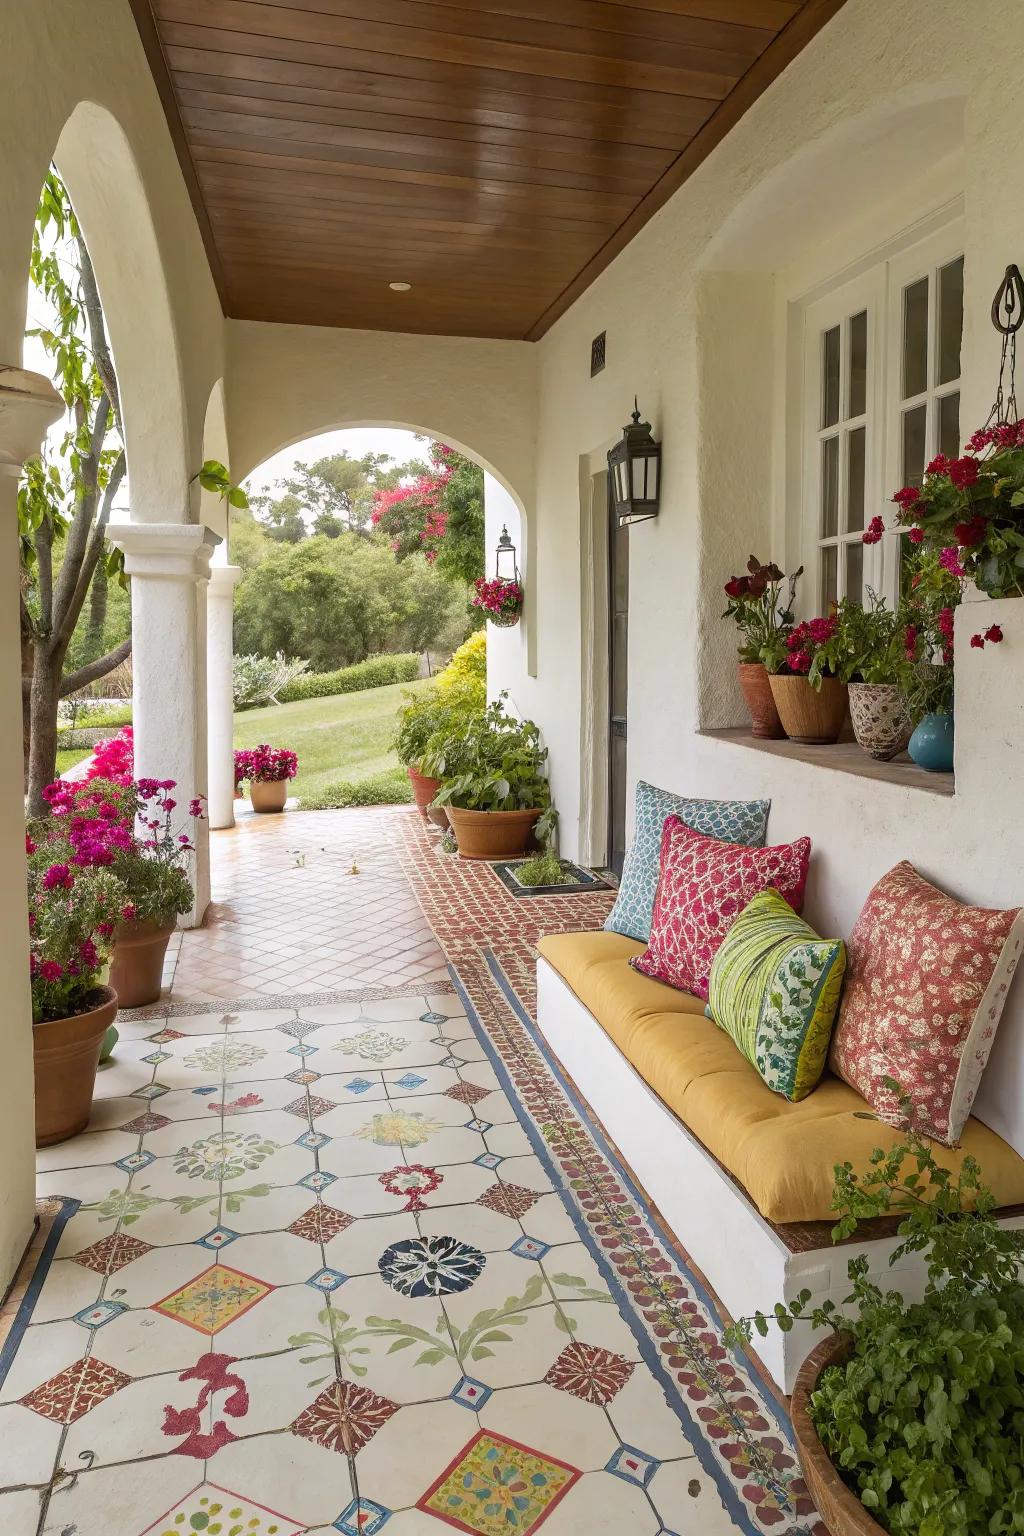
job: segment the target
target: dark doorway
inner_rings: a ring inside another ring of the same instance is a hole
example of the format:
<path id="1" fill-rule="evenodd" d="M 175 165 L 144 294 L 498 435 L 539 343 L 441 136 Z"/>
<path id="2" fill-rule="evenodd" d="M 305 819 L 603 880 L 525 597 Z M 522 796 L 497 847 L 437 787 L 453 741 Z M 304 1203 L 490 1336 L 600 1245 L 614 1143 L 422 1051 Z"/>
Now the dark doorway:
<path id="1" fill-rule="evenodd" d="M 623 866 L 626 842 L 627 778 L 627 682 L 629 583 L 629 527 L 618 525 L 609 494 L 608 505 L 609 556 L 609 832 L 609 866 L 620 876 Z"/>

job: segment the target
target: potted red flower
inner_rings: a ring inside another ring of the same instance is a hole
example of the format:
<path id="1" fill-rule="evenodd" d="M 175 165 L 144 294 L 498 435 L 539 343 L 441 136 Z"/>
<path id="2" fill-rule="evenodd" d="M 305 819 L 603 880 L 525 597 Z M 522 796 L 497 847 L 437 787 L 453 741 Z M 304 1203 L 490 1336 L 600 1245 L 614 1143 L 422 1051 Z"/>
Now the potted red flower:
<path id="1" fill-rule="evenodd" d="M 839 671 L 840 619 L 837 612 L 825 617 L 817 617 L 801 623 L 766 649 L 765 656 L 772 694 L 787 736 L 794 741 L 811 744 L 835 743 L 842 729 L 848 708 L 848 679 Z"/>
<path id="2" fill-rule="evenodd" d="M 297 774 L 297 755 L 291 750 L 273 748 L 266 744 L 261 744 L 253 749 L 236 751 L 234 756 L 236 785 L 248 781 L 250 785 L 250 798 L 254 811 L 261 813 L 279 812 L 284 809 L 287 797 L 287 783 Z"/>
<path id="3" fill-rule="evenodd" d="M 62 834 L 51 835 L 56 823 L 50 818 L 32 824 L 27 836 L 31 995 L 32 999 L 36 1145 L 47 1146 L 77 1134 L 88 1122 L 102 1043 L 118 1009 L 114 989 L 101 983 L 123 894 L 122 885 L 108 869 L 77 866 L 63 857 Z"/>
<path id="4" fill-rule="evenodd" d="M 497 576 L 493 578 L 480 577 L 475 582 L 475 594 L 471 601 L 472 605 L 482 610 L 489 621 L 497 627 L 512 627 L 519 623 L 522 611 L 524 596 L 523 589 L 518 579 L 508 579 Z"/>
<path id="5" fill-rule="evenodd" d="M 753 736 L 776 740 L 785 735 L 770 687 L 765 665 L 765 655 L 788 633 L 793 621 L 792 611 L 797 580 L 802 573 L 803 567 L 787 578 L 775 563 L 762 564 L 754 555 L 747 563 L 747 574 L 730 578 L 723 588 L 729 601 L 722 618 L 733 618 L 740 632 L 741 642 L 738 648 L 737 674 L 744 699 L 751 716 Z M 783 583 L 789 584 L 783 598 Z"/>

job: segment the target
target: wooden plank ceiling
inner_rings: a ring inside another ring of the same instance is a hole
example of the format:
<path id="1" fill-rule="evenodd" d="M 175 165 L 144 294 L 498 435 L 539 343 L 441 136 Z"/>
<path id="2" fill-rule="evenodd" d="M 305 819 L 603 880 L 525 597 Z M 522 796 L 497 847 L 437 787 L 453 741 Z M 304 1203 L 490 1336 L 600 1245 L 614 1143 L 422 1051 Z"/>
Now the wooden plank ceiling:
<path id="1" fill-rule="evenodd" d="M 130 0 L 196 209 L 226 315 L 248 319 L 388 330 L 533 339 L 539 337 L 696 167 L 765 88 L 839 8 L 843 0 L 335 0 Z M 391 282 L 412 284 L 408 292 L 392 292 Z"/>

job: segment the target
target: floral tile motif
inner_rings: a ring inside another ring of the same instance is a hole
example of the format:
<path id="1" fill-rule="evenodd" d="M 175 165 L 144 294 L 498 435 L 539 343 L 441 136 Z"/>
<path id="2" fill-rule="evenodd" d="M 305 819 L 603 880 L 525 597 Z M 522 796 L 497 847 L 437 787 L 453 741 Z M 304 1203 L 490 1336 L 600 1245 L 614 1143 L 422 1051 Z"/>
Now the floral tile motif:
<path id="1" fill-rule="evenodd" d="M 352 1036 L 337 1040 L 331 1048 L 336 1051 L 357 1055 L 361 1060 L 381 1062 L 407 1047 L 410 1042 L 402 1037 L 394 1036 L 383 1030 L 367 1028 Z"/>
<path id="2" fill-rule="evenodd" d="M 420 1164 L 404 1164 L 380 1174 L 377 1178 L 387 1192 L 401 1198 L 406 1197 L 405 1212 L 415 1212 L 425 1208 L 424 1195 L 435 1191 L 443 1181 L 443 1176 L 439 1170 Z"/>
<path id="3" fill-rule="evenodd" d="M 361 1497 L 352 1501 L 334 1523 L 334 1527 L 345 1536 L 376 1536 L 391 1517 L 392 1512 L 374 1501 Z"/>
<path id="4" fill-rule="evenodd" d="M 132 1134 L 142 1134 L 161 1129 L 172 1122 L 168 1117 L 152 1112 L 147 1112 L 134 1118 L 119 1128 L 123 1131 Z"/>
<path id="5" fill-rule="evenodd" d="M 519 1219 L 527 1213 L 540 1197 L 536 1192 L 512 1183 L 496 1183 L 481 1195 L 476 1203 L 514 1219 Z"/>
<path id="6" fill-rule="evenodd" d="M 200 1046 L 183 1058 L 183 1065 L 190 1069 L 220 1074 L 257 1063 L 267 1055 L 266 1049 L 260 1044 L 226 1040 L 212 1044 Z"/>
<path id="7" fill-rule="evenodd" d="M 225 1446 L 238 1438 L 229 1427 L 225 1418 L 216 1417 L 216 1410 L 211 1412 L 211 1403 L 222 1404 L 224 1415 L 234 1420 L 243 1419 L 249 1411 L 250 1399 L 245 1381 L 233 1368 L 239 1363 L 234 1357 L 210 1351 L 178 1376 L 180 1383 L 195 1381 L 200 1384 L 195 1403 L 185 1408 L 165 1406 L 162 1430 L 168 1437 L 185 1436 L 171 1448 L 173 1454 L 206 1461 Z M 212 1532 L 218 1530 L 215 1524 L 207 1528 Z"/>
<path id="8" fill-rule="evenodd" d="M 577 1468 L 503 1437 L 482 1430 L 417 1502 L 416 1508 L 474 1536 L 532 1536 L 581 1475 Z"/>
<path id="9" fill-rule="evenodd" d="M 464 1292 L 479 1278 L 486 1264 L 485 1255 L 475 1248 L 450 1236 L 431 1236 L 425 1238 L 407 1239 L 387 1247 L 377 1264 L 382 1278 L 393 1290 L 410 1297 L 439 1296 Z"/>
<path id="10" fill-rule="evenodd" d="M 296 1115 L 304 1119 L 314 1119 L 337 1106 L 334 1102 L 321 1097 L 301 1095 L 296 1099 L 283 1107 L 285 1111 Z"/>
<path id="11" fill-rule="evenodd" d="M 174 1166 L 176 1171 L 191 1178 L 201 1178 L 207 1181 L 232 1180 L 258 1168 L 266 1158 L 278 1149 L 278 1143 L 254 1133 L 223 1131 L 197 1140 L 190 1145 L 180 1147 L 174 1155 Z"/>
<path id="12" fill-rule="evenodd" d="M 582 1400 L 603 1407 L 612 1401 L 629 1379 L 634 1369 L 634 1363 L 611 1351 L 585 1343 L 573 1342 L 566 1346 L 544 1377 L 545 1382 Z"/>
<path id="13" fill-rule="evenodd" d="M 342 1455 L 357 1454 L 398 1410 L 399 1405 L 362 1386 L 347 1380 L 334 1383 L 322 1392 L 298 1417 L 291 1426 L 291 1432 Z"/>
<path id="14" fill-rule="evenodd" d="M 471 1105 L 488 1096 L 493 1090 L 484 1088 L 479 1085 L 466 1081 L 462 1081 L 445 1090 L 445 1096 L 458 1101 Z"/>
<path id="15" fill-rule="evenodd" d="M 22 1405 L 55 1422 L 65 1424 L 74 1423 L 93 1408 L 129 1384 L 132 1377 L 94 1357 L 75 1362 L 21 1398 Z"/>
<path id="16" fill-rule="evenodd" d="M 285 1075 L 287 1080 L 299 1086 L 308 1086 L 319 1080 L 322 1074 L 309 1068 L 301 1068 Z"/>
<path id="17" fill-rule="evenodd" d="M 216 1264 L 153 1305 L 153 1309 L 209 1336 L 241 1317 L 274 1289 L 271 1285 L 222 1264 Z"/>
<path id="18" fill-rule="evenodd" d="M 319 1244 L 326 1244 L 352 1224 L 354 1218 L 344 1212 L 323 1204 L 317 1204 L 291 1222 L 285 1230 L 297 1236 Z"/>
<path id="19" fill-rule="evenodd" d="M 429 1137 L 444 1128 L 442 1122 L 430 1118 L 421 1112 L 411 1112 L 400 1109 L 392 1109 L 375 1114 L 367 1124 L 359 1128 L 354 1134 L 361 1139 L 371 1140 L 378 1146 L 406 1146 L 417 1147 L 427 1141 Z"/>
<path id="20" fill-rule="evenodd" d="M 72 1257 L 73 1262 L 102 1275 L 111 1275 L 152 1250 L 152 1245 L 123 1232 L 115 1232 L 95 1242 Z"/>
<path id="21" fill-rule="evenodd" d="M 185 1536 L 186 1532 L 222 1532 L 224 1536 L 244 1532 L 246 1536 L 297 1536 L 305 1525 L 242 1496 L 209 1483 L 203 1483 L 141 1532 L 139 1536 Z"/>

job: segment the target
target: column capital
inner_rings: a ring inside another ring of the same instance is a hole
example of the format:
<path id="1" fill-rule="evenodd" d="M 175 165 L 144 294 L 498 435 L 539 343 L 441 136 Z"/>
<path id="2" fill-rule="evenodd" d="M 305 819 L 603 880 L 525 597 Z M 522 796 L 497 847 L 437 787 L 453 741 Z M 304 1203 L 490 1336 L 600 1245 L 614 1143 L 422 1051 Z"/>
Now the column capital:
<path id="1" fill-rule="evenodd" d="M 46 376 L 14 366 L 0 364 L 0 475 L 18 476 L 25 461 L 38 455 L 46 430 L 65 412 L 64 402 Z"/>
<path id="2" fill-rule="evenodd" d="M 234 565 L 225 565 L 211 564 L 209 574 L 208 598 L 222 597 L 230 599 L 243 574 L 242 568 Z"/>
<path id="3" fill-rule="evenodd" d="M 171 580 L 207 581 L 210 571 L 210 560 L 214 547 L 221 542 L 220 536 L 203 524 L 121 522 L 108 524 L 108 539 L 125 554 L 125 573 L 129 575 Z"/>

